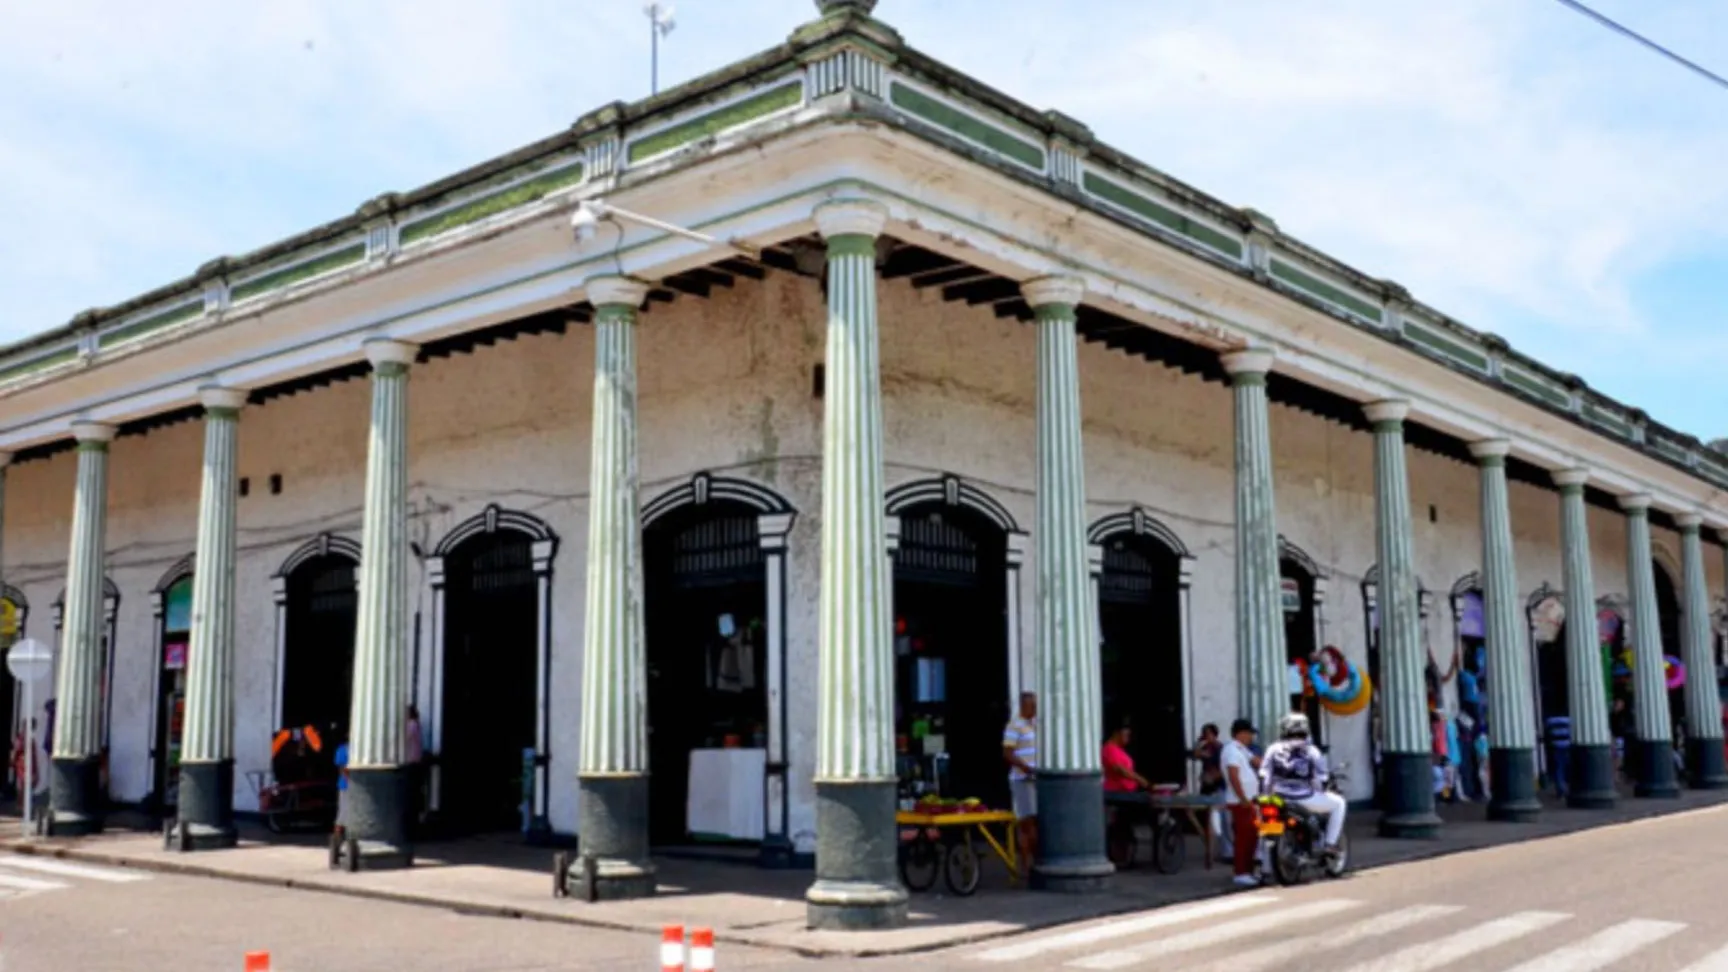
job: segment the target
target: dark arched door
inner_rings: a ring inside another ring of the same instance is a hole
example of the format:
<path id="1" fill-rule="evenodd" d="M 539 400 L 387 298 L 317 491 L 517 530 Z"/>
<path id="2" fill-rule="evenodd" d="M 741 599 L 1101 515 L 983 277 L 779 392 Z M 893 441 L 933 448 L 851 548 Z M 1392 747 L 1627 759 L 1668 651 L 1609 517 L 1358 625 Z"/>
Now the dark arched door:
<path id="1" fill-rule="evenodd" d="M 1187 734 L 1179 555 L 1150 537 L 1127 532 L 1106 537 L 1099 589 L 1104 713 L 1108 722 L 1127 718 L 1133 725 L 1130 753 L 1139 772 L 1154 783 L 1184 783 L 1187 778 Z"/>
<path id="2" fill-rule="evenodd" d="M 525 786 L 532 785 L 532 771 L 525 767 L 524 751 L 535 749 L 538 706 L 538 578 L 534 571 L 531 536 L 511 530 L 499 530 L 466 539 L 445 556 L 445 623 L 443 643 L 443 687 L 439 729 L 439 806 L 442 822 L 457 833 L 521 829 Z"/>
<path id="3" fill-rule="evenodd" d="M 357 606 L 357 562 L 341 554 L 326 554 L 303 561 L 286 578 L 286 617 L 281 708 L 283 725 L 295 727 L 310 725 L 322 731 L 337 727 L 339 737 L 349 722 Z"/>
<path id="4" fill-rule="evenodd" d="M 936 780 L 944 796 L 960 799 L 977 798 L 992 806 L 1007 806 L 1007 768 L 1002 755 L 1002 733 L 1009 719 L 1006 596 L 1006 534 L 991 521 L 967 508 L 931 502 L 899 511 L 899 541 L 893 568 L 896 693 L 896 732 L 902 779 Z"/>
<path id="5" fill-rule="evenodd" d="M 1682 609 L 1673 578 L 1660 562 L 1652 562 L 1659 633 L 1663 654 L 1680 658 L 1684 657 L 1681 631 Z M 1684 688 L 1677 688 L 1669 692 L 1670 719 L 1676 723 L 1683 723 L 1685 717 Z"/>
<path id="6" fill-rule="evenodd" d="M 688 813 L 692 750 L 705 749 L 766 749 L 767 705 L 766 578 L 756 510 L 737 503 L 711 502 L 680 508 L 658 519 L 645 531 L 646 621 L 650 779 L 650 838 L 657 844 L 679 843 L 691 837 Z M 702 838 L 732 838 L 732 834 L 698 834 Z"/>
<path id="7" fill-rule="evenodd" d="M 1287 665 L 1310 660 L 1318 651 L 1314 596 L 1315 576 L 1299 562 L 1290 558 L 1282 558 L 1280 564 L 1280 604 L 1283 615 Z M 1287 702 L 1290 711 L 1303 711 L 1309 718 L 1316 744 L 1325 745 L 1325 723 L 1318 697 L 1304 687 L 1303 691 L 1289 695 Z"/>

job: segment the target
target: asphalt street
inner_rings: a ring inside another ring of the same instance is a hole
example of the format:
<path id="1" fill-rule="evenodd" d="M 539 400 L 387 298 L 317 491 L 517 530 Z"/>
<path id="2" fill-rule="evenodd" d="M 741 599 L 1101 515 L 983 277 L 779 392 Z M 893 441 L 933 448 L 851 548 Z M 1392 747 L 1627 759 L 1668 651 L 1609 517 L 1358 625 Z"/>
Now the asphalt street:
<path id="1" fill-rule="evenodd" d="M 934 953 L 863 960 L 815 959 L 721 943 L 719 969 L 991 970 L 1147 969 L 1245 972 L 1324 969 L 1328 972 L 1585 972 L 1602 969 L 1660 972 L 1728 972 L 1728 884 L 1723 866 L 1727 809 L 1712 809 L 1375 870 L 1298 888 L 1259 890 L 999 939 Z M 244 952 L 261 948 L 273 953 L 272 972 L 502 972 L 659 968 L 656 937 L 545 922 L 466 916 L 447 910 L 275 887 L 129 871 L 63 861 L 0 856 L 0 958 L 6 971 L 152 972 L 168 969 L 239 970 Z"/>

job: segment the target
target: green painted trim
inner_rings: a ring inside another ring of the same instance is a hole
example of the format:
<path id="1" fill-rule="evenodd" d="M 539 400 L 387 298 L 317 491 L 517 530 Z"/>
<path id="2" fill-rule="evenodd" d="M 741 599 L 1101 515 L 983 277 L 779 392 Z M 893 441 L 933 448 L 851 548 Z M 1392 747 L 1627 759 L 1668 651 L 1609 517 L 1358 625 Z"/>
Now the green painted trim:
<path id="1" fill-rule="evenodd" d="M 1492 455 L 1478 457 L 1478 464 L 1484 468 L 1497 468 L 1504 467 L 1506 463 L 1506 457 L 1499 455 Z"/>
<path id="2" fill-rule="evenodd" d="M 1570 484 L 1566 485 L 1559 485 L 1556 487 L 1562 496 L 1567 496 L 1582 495 L 1585 488 L 1583 484 Z"/>
<path id="3" fill-rule="evenodd" d="M 1629 439 L 1633 436 L 1633 427 L 1630 422 L 1615 414 L 1590 403 L 1586 403 L 1583 408 L 1583 417 L 1590 423 L 1618 434 Z"/>
<path id="4" fill-rule="evenodd" d="M 76 360 L 79 350 L 74 346 L 49 355 L 16 364 L 0 369 L 0 382 L 46 370 Z"/>
<path id="5" fill-rule="evenodd" d="M 1306 272 L 1285 261 L 1274 258 L 1271 262 L 1270 272 L 1272 276 L 1290 285 L 1375 323 L 1383 323 L 1384 317 L 1382 309 L 1347 292 L 1336 286 Z M 1485 357 L 1482 366 L 1486 367 Z"/>
<path id="6" fill-rule="evenodd" d="M 891 85 L 889 100 L 893 105 L 988 149 L 1039 171 L 1046 168 L 1046 153 L 1042 148 L 999 127 L 990 124 L 895 80 Z"/>
<path id="7" fill-rule="evenodd" d="M 374 375 L 378 378 L 397 378 L 405 376 L 408 371 L 408 365 L 400 362 L 388 361 L 374 365 Z"/>
<path id="8" fill-rule="evenodd" d="M 630 144 L 627 153 L 628 161 L 633 164 L 647 158 L 666 153 L 691 142 L 735 128 L 780 110 L 802 103 L 804 94 L 801 80 L 769 89 L 719 109 L 662 130 Z"/>
<path id="9" fill-rule="evenodd" d="M 103 348 L 137 339 L 155 331 L 201 316 L 204 312 L 204 303 L 200 300 L 182 305 L 105 332 L 98 332 L 98 347 Z"/>
<path id="10" fill-rule="evenodd" d="M 1439 354 L 1486 374 L 1489 369 L 1489 360 L 1486 354 L 1419 324 L 1406 320 L 1403 333 L 1413 342 Z"/>
<path id="11" fill-rule="evenodd" d="M 1371 423 L 1372 431 L 1376 434 L 1385 434 L 1402 436 L 1404 421 L 1399 419 L 1384 420 Z"/>
<path id="12" fill-rule="evenodd" d="M 1651 443 L 1657 452 L 1677 461 L 1686 462 L 1690 457 L 1690 451 L 1680 445 L 1658 437 Z"/>
<path id="13" fill-rule="evenodd" d="M 361 262 L 365 258 L 366 244 L 361 241 L 304 262 L 283 267 L 277 270 L 242 282 L 230 290 L 230 302 L 239 302 L 278 289 L 283 288 L 313 277 Z"/>
<path id="14" fill-rule="evenodd" d="M 80 440 L 76 442 L 75 451 L 81 453 L 105 453 L 109 451 L 110 442 L 106 440 Z"/>
<path id="15" fill-rule="evenodd" d="M 1086 191 L 1105 201 L 1142 217 L 1222 253 L 1239 260 L 1244 252 L 1241 242 L 1209 226 L 1195 221 L 1175 210 L 1089 171 L 1083 174 L 1083 186 Z"/>
<path id="16" fill-rule="evenodd" d="M 595 315 L 596 323 L 603 321 L 634 323 L 638 317 L 639 307 L 630 304 L 613 302 L 598 305 L 595 309 Z"/>
<path id="17" fill-rule="evenodd" d="M 584 162 L 578 160 L 569 165 L 552 170 L 492 193 L 403 225 L 399 233 L 399 243 L 404 246 L 536 201 L 556 190 L 579 183 L 585 174 Z"/>
<path id="18" fill-rule="evenodd" d="M 224 407 L 207 407 L 205 411 L 206 418 L 212 420 L 220 420 L 237 421 L 240 413 L 240 408 Z"/>
<path id="19" fill-rule="evenodd" d="M 873 258 L 876 253 L 876 238 L 867 234 L 847 233 L 828 237 L 826 241 L 828 257 L 847 256 L 868 256 Z"/>
<path id="20" fill-rule="evenodd" d="M 1075 305 L 1063 302 L 1054 302 L 1037 305 L 1032 308 L 1035 320 L 1040 322 L 1051 321 L 1072 323 L 1076 321 L 1076 310 Z"/>
<path id="21" fill-rule="evenodd" d="M 1267 382 L 1267 374 L 1263 372 L 1239 372 L 1229 377 L 1232 387 L 1247 387 L 1264 386 Z"/>
<path id="22" fill-rule="evenodd" d="M 1528 394 L 1563 408 L 1569 407 L 1571 403 L 1570 397 L 1515 368 L 1510 368 L 1502 366 L 1501 377 L 1504 382 Z"/>

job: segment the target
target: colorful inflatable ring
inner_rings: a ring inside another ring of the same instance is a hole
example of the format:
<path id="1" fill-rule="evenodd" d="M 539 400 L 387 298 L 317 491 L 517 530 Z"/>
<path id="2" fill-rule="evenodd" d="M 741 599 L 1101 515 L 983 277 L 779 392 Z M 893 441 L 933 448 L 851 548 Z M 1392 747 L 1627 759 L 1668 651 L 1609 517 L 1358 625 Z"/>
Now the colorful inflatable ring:
<path id="1" fill-rule="evenodd" d="M 1359 713 L 1369 706 L 1373 693 L 1371 680 L 1367 674 L 1358 672 L 1361 684 L 1361 689 L 1354 698 L 1342 703 L 1321 703 L 1333 716 L 1351 716 Z"/>
<path id="2" fill-rule="evenodd" d="M 1323 702 L 1334 706 L 1347 704 L 1355 699 L 1362 691 L 1362 676 L 1359 670 L 1353 666 L 1347 667 L 1345 684 L 1341 689 L 1327 683 L 1318 665 L 1311 670 L 1311 681 L 1316 695 Z"/>
<path id="3" fill-rule="evenodd" d="M 1684 662 L 1676 656 L 1669 655 L 1664 658 L 1665 662 L 1666 684 L 1667 689 L 1671 691 L 1679 688 L 1685 683 L 1687 671 Z"/>
<path id="4" fill-rule="evenodd" d="M 1329 677 L 1330 683 L 1333 687 L 1341 688 L 1350 682 L 1350 665 L 1341 651 L 1334 646 L 1326 646 L 1317 654 L 1323 661 L 1319 668 L 1333 672 Z"/>

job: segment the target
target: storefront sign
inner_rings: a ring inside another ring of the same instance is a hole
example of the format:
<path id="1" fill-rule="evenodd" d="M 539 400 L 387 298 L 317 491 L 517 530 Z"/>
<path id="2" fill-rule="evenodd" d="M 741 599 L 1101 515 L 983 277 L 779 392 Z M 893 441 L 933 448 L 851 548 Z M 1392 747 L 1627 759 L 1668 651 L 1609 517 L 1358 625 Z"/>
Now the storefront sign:
<path id="1" fill-rule="evenodd" d="M 178 640 L 165 643 L 164 650 L 163 666 L 165 670 L 174 671 L 182 670 L 186 667 L 188 648 L 187 642 Z"/>
<path id="2" fill-rule="evenodd" d="M 1281 602 L 1283 612 L 1288 614 L 1301 612 L 1301 597 L 1300 582 L 1293 578 L 1282 578 L 1281 583 Z"/>

